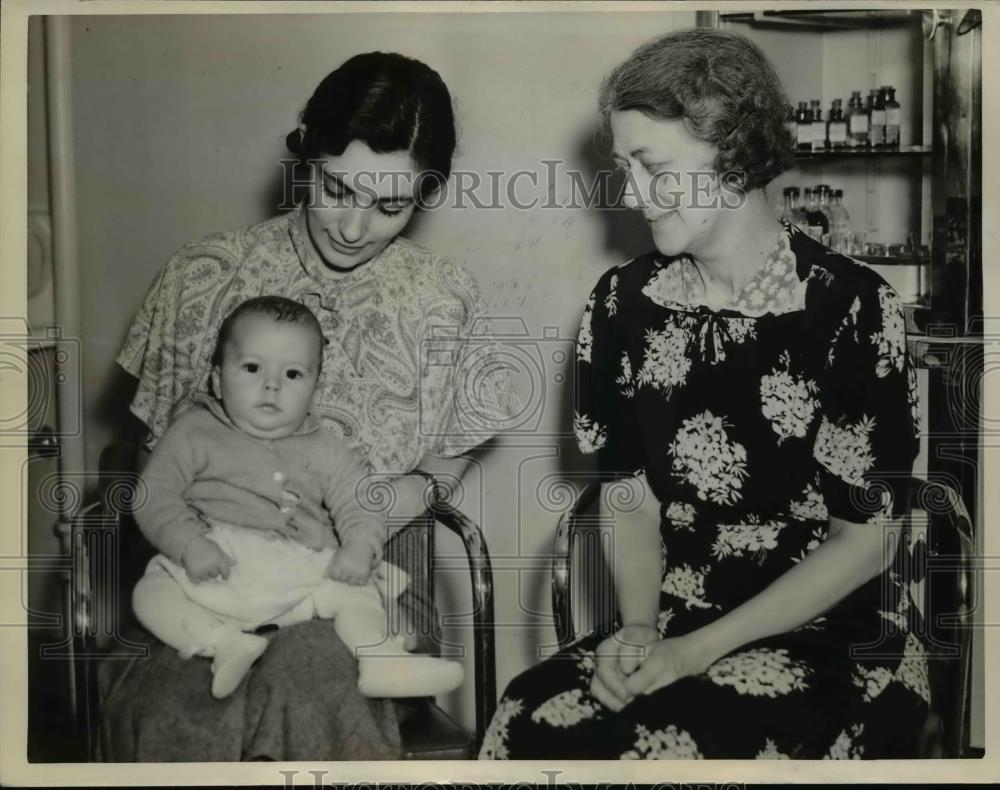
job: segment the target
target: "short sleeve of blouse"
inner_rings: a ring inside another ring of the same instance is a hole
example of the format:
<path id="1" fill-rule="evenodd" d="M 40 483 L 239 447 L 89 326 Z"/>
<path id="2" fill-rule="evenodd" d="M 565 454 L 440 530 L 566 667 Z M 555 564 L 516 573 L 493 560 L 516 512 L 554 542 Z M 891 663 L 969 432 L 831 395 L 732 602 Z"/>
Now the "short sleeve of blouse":
<path id="1" fill-rule="evenodd" d="M 599 471 L 603 479 L 614 479 L 640 473 L 644 470 L 641 441 L 630 391 L 622 382 L 631 379 L 631 360 L 618 330 L 619 313 L 616 269 L 611 269 L 603 275 L 591 293 L 583 313 L 576 344 L 577 398 L 573 427 L 579 449 L 585 454 L 596 454 Z"/>
<path id="2" fill-rule="evenodd" d="M 892 288 L 883 282 L 865 289 L 854 298 L 835 335 L 827 357 L 829 386 L 820 387 L 822 415 L 812 454 L 820 465 L 823 493 L 830 515 L 854 523 L 876 522 L 887 517 L 897 518 L 905 512 L 913 461 L 918 451 L 919 411 L 915 373 L 906 351 L 904 318 L 901 301 Z"/>
<path id="3" fill-rule="evenodd" d="M 192 279 L 192 273 L 198 271 L 196 267 L 214 269 L 217 264 L 194 255 L 185 247 L 170 259 L 157 274 L 128 330 L 125 340 L 115 360 L 124 369 L 139 380 L 130 408 L 132 412 L 145 423 L 149 431 L 147 441 L 150 446 L 164 434 L 170 421 L 189 406 L 193 397 L 206 386 L 207 364 L 212 339 L 204 328 L 210 324 L 208 315 L 198 310 L 205 305 L 187 303 L 184 283 Z"/>
<path id="4" fill-rule="evenodd" d="M 465 268 L 446 258 L 438 258 L 434 265 L 434 275 L 441 298 L 426 307 L 424 325 L 420 334 L 420 430 L 429 443 L 429 452 L 442 457 L 457 457 L 503 431 L 520 412 L 520 401 L 514 389 L 484 301 L 473 277 Z"/>

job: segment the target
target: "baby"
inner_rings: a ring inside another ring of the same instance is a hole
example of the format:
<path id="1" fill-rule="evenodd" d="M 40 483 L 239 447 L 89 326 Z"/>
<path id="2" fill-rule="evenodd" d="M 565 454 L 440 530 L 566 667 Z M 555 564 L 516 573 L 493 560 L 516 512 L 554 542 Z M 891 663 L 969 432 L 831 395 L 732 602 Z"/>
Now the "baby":
<path id="1" fill-rule="evenodd" d="M 358 506 L 357 491 L 364 473 L 351 451 L 308 412 L 322 361 L 323 334 L 313 313 L 302 304 L 279 297 L 259 297 L 242 303 L 222 322 L 210 376 L 215 398 L 205 397 L 173 422 L 156 447 L 142 475 L 148 500 L 134 514 L 143 533 L 160 553 L 151 560 L 132 597 L 137 618 L 151 633 L 183 655 L 212 657 L 212 695 L 221 699 L 232 693 L 267 647 L 267 638 L 251 632 L 266 624 L 284 626 L 317 617 L 333 619 L 337 635 L 359 658 L 359 691 L 369 697 L 430 696 L 454 689 L 462 680 L 462 666 L 456 662 L 405 652 L 402 639 L 389 633 L 384 604 L 406 589 L 406 573 L 380 560 L 386 535 L 385 519 Z"/>

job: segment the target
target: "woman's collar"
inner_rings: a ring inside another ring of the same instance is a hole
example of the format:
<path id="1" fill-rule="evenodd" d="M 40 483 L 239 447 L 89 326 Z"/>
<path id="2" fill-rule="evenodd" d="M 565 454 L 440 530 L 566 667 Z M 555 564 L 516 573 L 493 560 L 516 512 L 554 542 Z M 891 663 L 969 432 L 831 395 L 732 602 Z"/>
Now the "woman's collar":
<path id="1" fill-rule="evenodd" d="M 776 245 L 768 255 L 763 264 L 732 300 L 720 308 L 713 308 L 708 303 L 704 281 L 693 260 L 688 256 L 680 256 L 664 263 L 658 261 L 658 268 L 642 290 L 645 295 L 659 305 L 682 311 L 695 311 L 704 308 L 736 312 L 748 317 L 754 318 L 769 314 L 778 315 L 805 309 L 806 282 L 798 276 L 797 259 L 791 245 L 791 228 L 786 223 Z"/>

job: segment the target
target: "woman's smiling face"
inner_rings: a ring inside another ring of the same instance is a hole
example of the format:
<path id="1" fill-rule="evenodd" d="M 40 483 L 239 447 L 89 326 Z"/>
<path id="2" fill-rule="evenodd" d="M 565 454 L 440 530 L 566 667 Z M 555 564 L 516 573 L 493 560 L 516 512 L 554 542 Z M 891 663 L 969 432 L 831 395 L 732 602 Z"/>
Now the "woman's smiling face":
<path id="1" fill-rule="evenodd" d="M 680 120 L 669 121 L 654 119 L 635 109 L 611 112 L 610 123 L 614 141 L 612 155 L 617 165 L 628 171 L 629 180 L 623 201 L 627 207 L 641 210 L 649 226 L 657 249 L 665 255 L 674 256 L 683 253 L 696 253 L 711 237 L 718 218 L 726 208 L 714 164 L 717 152 L 713 146 L 691 135 Z"/>
<path id="2" fill-rule="evenodd" d="M 408 151 L 377 153 L 361 140 L 352 140 L 340 156 L 330 156 L 314 160 L 314 191 L 305 212 L 308 234 L 314 250 L 326 265 L 335 271 L 348 271 L 373 259 L 403 230 L 413 213 L 415 189 L 419 182 L 419 173 Z"/>

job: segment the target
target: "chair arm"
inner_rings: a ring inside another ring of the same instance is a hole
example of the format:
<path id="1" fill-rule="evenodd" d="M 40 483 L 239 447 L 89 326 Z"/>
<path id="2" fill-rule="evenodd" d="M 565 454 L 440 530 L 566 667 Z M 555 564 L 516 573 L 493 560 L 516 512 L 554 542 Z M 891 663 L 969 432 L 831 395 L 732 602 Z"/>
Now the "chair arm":
<path id="1" fill-rule="evenodd" d="M 497 704 L 493 587 L 492 567 L 485 538 L 479 526 L 471 519 L 449 503 L 438 500 L 431 509 L 436 520 L 461 538 L 468 558 L 471 581 L 474 628 L 475 694 L 476 703 L 476 750 L 480 746 Z"/>
<path id="2" fill-rule="evenodd" d="M 86 506 L 75 514 L 70 524 L 70 549 L 72 560 L 72 570 L 65 582 L 65 606 L 67 626 L 65 641 L 69 670 L 71 711 L 78 735 L 82 737 L 87 756 L 92 753 L 97 711 L 96 675 L 91 660 L 97 652 L 95 642 L 98 626 L 95 620 L 95 612 L 98 605 L 93 574 L 100 571 L 94 567 L 91 551 L 92 538 L 95 528 L 102 529 L 117 522 L 117 517 L 107 511 L 103 498 Z"/>
<path id="3" fill-rule="evenodd" d="M 951 576 L 955 581 L 945 589 L 949 597 L 947 614 L 939 614 L 931 608 L 932 602 L 925 597 L 927 624 L 934 639 L 938 626 L 953 630 L 958 643 L 958 652 L 951 696 L 944 704 L 950 723 L 945 729 L 945 756 L 961 757 L 967 750 L 968 725 L 967 718 L 971 696 L 971 648 L 975 599 L 974 559 L 976 547 L 972 521 L 962 498 L 953 487 L 944 483 L 913 478 L 911 482 L 911 502 L 927 512 L 933 523 L 927 546 L 927 564 L 941 564 L 939 570 Z M 925 572 L 925 583 L 930 584 L 929 573 Z"/>
<path id="4" fill-rule="evenodd" d="M 571 505 L 559 518 L 553 543 L 552 558 L 552 608 L 556 633 L 560 649 L 567 647 L 574 639 L 574 633 L 571 592 L 571 561 L 574 543 L 581 516 L 590 509 L 600 493 L 602 486 L 600 480 L 592 480 L 577 495 Z"/>

